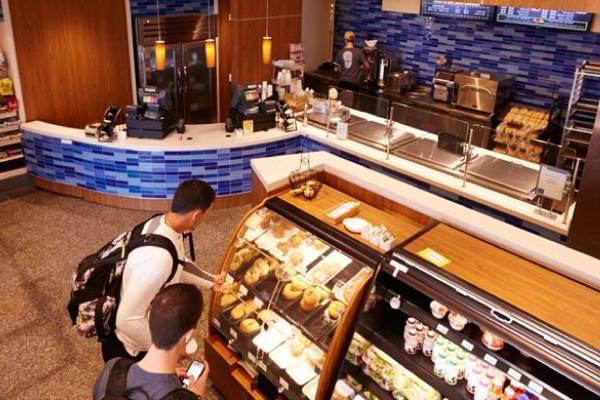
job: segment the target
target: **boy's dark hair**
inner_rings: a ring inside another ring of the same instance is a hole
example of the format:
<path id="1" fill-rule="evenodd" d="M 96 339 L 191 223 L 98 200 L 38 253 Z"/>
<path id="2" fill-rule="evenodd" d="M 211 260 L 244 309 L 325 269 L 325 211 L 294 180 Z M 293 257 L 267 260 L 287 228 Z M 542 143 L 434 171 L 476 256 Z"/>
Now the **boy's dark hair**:
<path id="1" fill-rule="evenodd" d="M 200 290 L 195 286 L 191 284 L 184 284 L 180 283 L 168 286 L 160 290 L 150 304 L 149 311 L 149 325 L 153 345 L 162 350 L 169 350 L 173 348 L 184 334 L 191 329 L 195 328 L 200 318 L 203 307 L 203 299 Z"/>
<path id="2" fill-rule="evenodd" d="M 178 214 L 184 214 L 196 210 L 201 210 L 206 211 L 211 206 L 215 199 L 216 195 L 212 187 L 207 183 L 201 180 L 195 179 L 191 179 L 180 183 L 174 195 L 171 207 L 171 211 Z"/>

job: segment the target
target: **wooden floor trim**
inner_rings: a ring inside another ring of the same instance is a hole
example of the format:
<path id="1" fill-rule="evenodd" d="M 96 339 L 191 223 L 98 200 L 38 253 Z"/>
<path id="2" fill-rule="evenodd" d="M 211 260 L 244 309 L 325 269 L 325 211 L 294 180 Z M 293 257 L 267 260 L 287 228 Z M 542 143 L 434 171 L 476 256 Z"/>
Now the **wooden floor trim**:
<path id="1" fill-rule="evenodd" d="M 119 208 L 127 209 L 162 212 L 168 210 L 171 204 L 171 199 L 148 199 L 127 197 L 107 194 L 64 184 L 54 182 L 38 177 L 32 177 L 32 184 L 38 188 L 48 191 L 82 199 L 97 204 Z M 225 196 L 218 196 L 215 202 L 215 208 L 220 209 L 248 205 L 252 202 L 252 193 L 244 193 L 244 194 Z"/>

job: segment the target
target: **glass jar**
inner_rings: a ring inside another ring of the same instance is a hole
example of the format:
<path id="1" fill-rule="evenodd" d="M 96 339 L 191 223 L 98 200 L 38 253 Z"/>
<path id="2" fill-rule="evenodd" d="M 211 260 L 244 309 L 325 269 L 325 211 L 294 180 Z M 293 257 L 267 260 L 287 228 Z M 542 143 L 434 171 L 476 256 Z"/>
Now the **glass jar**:
<path id="1" fill-rule="evenodd" d="M 459 370 L 457 361 L 455 360 L 449 360 L 446 367 L 445 372 L 444 379 L 447 384 L 453 386 L 457 384 L 458 380 L 458 370 Z"/>
<path id="2" fill-rule="evenodd" d="M 418 345 L 417 332 L 415 328 L 411 328 L 408 333 L 406 339 L 405 337 L 404 348 L 405 352 L 411 355 L 412 355 L 416 354 Z"/>
<path id="3" fill-rule="evenodd" d="M 437 355 L 436 360 L 434 364 L 434 373 L 437 377 L 442 378 L 444 378 L 445 374 L 446 367 L 447 361 L 447 355 L 445 351 L 446 350 L 440 350 Z"/>

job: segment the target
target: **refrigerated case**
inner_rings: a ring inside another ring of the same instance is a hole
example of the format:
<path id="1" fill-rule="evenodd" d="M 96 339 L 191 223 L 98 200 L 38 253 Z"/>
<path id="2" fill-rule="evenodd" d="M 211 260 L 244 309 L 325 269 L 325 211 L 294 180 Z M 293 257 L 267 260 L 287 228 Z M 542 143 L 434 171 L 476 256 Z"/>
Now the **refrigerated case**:
<path id="1" fill-rule="evenodd" d="M 403 246 L 398 247 L 387 255 L 375 282 L 376 302 L 359 316 L 355 337 L 345 360 L 339 379 L 350 384 L 356 393 L 368 391 L 380 399 L 419 399 L 434 400 L 444 398 L 451 400 L 474 399 L 524 399 L 573 400 L 598 398 L 600 394 L 600 334 L 600 293 L 594 289 L 570 280 L 445 225 L 439 224 Z M 410 328 L 420 324 L 419 332 L 433 332 L 429 341 L 417 346 Z M 394 363 L 403 366 L 395 369 Z"/>
<path id="2" fill-rule="evenodd" d="M 166 43 L 166 69 L 157 71 L 154 50 L 154 43 L 158 38 L 158 24 L 156 18 L 142 17 L 136 19 L 137 53 L 137 83 L 139 89 L 148 86 L 154 86 L 167 91 L 166 107 L 180 118 L 184 118 L 186 123 L 197 124 L 217 122 L 217 90 L 216 69 L 210 69 L 206 67 L 205 51 L 204 44 L 207 38 L 216 36 L 216 16 L 212 14 L 186 14 L 188 15 L 166 16 L 160 17 L 161 37 Z"/>

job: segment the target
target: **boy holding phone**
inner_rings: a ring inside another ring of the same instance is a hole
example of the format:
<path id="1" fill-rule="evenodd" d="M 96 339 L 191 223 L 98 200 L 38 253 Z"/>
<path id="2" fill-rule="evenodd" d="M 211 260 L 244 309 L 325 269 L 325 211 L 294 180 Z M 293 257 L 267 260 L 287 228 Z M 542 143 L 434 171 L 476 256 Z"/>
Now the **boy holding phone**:
<path id="1" fill-rule="evenodd" d="M 150 304 L 148 317 L 152 343 L 148 352 L 142 360 L 136 363 L 132 360 L 124 358 L 114 358 L 107 363 L 97 380 L 93 392 L 93 400 L 100 400 L 108 398 L 166 400 L 185 399 L 196 399 L 204 397 L 209 371 L 208 363 L 193 362 L 185 379 L 187 384 L 184 389 L 177 373 L 179 363 L 186 355 L 186 345 L 193 339 L 203 306 L 202 294 L 193 284 L 174 284 L 161 289 Z"/>

